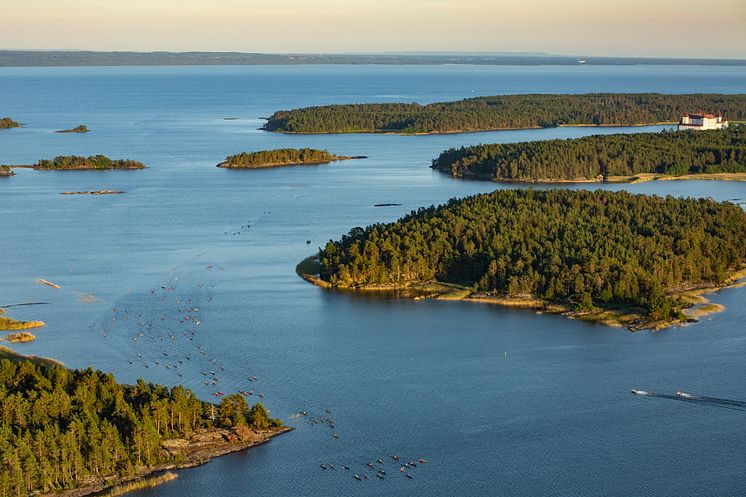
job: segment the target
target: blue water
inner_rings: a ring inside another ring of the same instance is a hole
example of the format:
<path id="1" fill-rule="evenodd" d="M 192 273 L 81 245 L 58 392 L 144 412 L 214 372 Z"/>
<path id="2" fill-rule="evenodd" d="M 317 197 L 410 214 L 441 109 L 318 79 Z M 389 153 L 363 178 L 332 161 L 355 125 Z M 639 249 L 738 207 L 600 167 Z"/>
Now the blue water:
<path id="1" fill-rule="evenodd" d="M 263 117 L 278 109 L 336 102 L 375 101 L 439 101 L 502 93 L 620 91 L 741 93 L 746 86 L 745 68 L 651 67 L 385 67 L 305 66 L 297 67 L 121 68 L 0 68 L 0 113 L 24 122 L 26 127 L 0 132 L 0 163 L 28 163 L 55 155 L 98 153 L 141 160 L 150 168 L 139 172 L 39 172 L 25 169 L 0 183 L 0 304 L 40 300 L 50 304 L 12 309 L 12 317 L 46 321 L 35 342 L 13 347 L 20 352 L 55 357 L 71 367 L 93 367 L 113 372 L 120 381 L 146 380 L 189 386 L 208 401 L 216 391 L 254 390 L 275 415 L 298 429 L 261 447 L 182 472 L 175 482 L 134 495 L 185 496 L 405 495 L 410 496 L 649 496 L 742 495 L 746 412 L 629 394 L 632 387 L 670 394 L 679 389 L 717 397 L 746 399 L 745 289 L 724 290 L 713 297 L 727 309 L 694 325 L 653 333 L 636 333 L 529 312 L 465 303 L 380 299 L 323 291 L 295 276 L 294 264 L 355 226 L 394 220 L 412 209 L 475 193 L 517 186 L 455 180 L 429 169 L 430 160 L 445 148 L 482 142 L 513 141 L 662 129 L 603 129 L 573 128 L 413 137 L 389 135 L 278 135 L 257 131 Z M 318 166 L 249 171 L 215 169 L 225 155 L 247 150 L 304 146 L 370 158 Z M 746 200 L 744 183 L 682 181 L 607 186 L 642 193 Z M 414 479 L 406 479 L 388 457 L 394 453 L 408 461 L 423 457 L 430 462 L 408 470 Z M 65 196 L 62 190 L 126 189 L 124 196 Z M 380 481 L 365 464 L 383 457 L 388 477 Z M 83 136 L 51 132 L 82 123 L 93 130 Z M 311 417 L 334 418 L 335 428 L 308 422 Z M 62 285 L 58 291 L 34 282 L 41 277 Z M 353 473 L 370 475 L 367 481 L 354 481 Z M 336 470 L 321 470 L 321 463 L 334 463 Z"/>

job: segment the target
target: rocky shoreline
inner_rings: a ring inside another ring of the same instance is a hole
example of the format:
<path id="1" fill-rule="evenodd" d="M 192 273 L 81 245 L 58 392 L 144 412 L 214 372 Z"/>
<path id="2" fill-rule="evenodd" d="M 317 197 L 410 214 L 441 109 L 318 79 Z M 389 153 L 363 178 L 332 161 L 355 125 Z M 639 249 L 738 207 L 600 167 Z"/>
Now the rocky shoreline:
<path id="1" fill-rule="evenodd" d="M 680 298 L 687 304 L 682 310 L 685 318 L 662 321 L 655 321 L 646 317 L 644 309 L 632 307 L 598 308 L 591 311 L 576 311 L 570 305 L 543 300 L 529 295 L 521 296 L 507 296 L 476 292 L 470 287 L 435 281 L 417 282 L 407 285 L 371 285 L 356 287 L 338 287 L 321 278 L 318 273 L 318 256 L 311 256 L 298 263 L 295 273 L 308 282 L 325 289 L 364 293 L 394 294 L 399 297 L 418 301 L 427 299 L 453 301 L 461 301 L 481 303 L 532 310 L 538 313 L 559 314 L 571 319 L 578 319 L 614 327 L 624 327 L 631 331 L 660 330 L 679 324 L 694 323 L 705 316 L 723 311 L 725 307 L 719 304 L 713 304 L 703 296 L 723 289 L 734 288 L 746 285 L 746 267 L 733 271 L 723 285 L 710 285 L 679 289 L 670 293 Z"/>
<path id="2" fill-rule="evenodd" d="M 139 474 L 131 477 L 121 478 L 114 476 L 103 477 L 97 480 L 88 482 L 78 488 L 44 494 L 40 497 L 81 497 L 98 493 L 125 483 L 134 482 L 155 474 L 171 470 L 185 469 L 200 466 L 217 457 L 228 454 L 241 451 L 266 443 L 273 438 L 292 430 L 286 426 L 264 430 L 251 430 L 249 434 L 242 437 L 234 430 L 220 429 L 210 429 L 197 431 L 190 439 L 177 439 L 165 440 L 162 445 L 162 451 L 181 462 L 168 463 L 150 468 L 143 468 Z"/>

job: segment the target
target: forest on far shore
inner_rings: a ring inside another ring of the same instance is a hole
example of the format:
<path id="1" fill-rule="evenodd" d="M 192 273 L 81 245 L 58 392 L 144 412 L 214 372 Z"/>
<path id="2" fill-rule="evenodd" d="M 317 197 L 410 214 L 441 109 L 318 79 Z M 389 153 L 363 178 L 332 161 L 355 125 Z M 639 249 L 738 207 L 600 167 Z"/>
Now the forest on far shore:
<path id="1" fill-rule="evenodd" d="M 642 173 L 657 173 L 676 176 L 689 174 L 746 172 L 746 125 L 733 125 L 725 130 L 699 131 L 665 131 L 653 133 L 598 135 L 572 139 L 559 139 L 518 143 L 488 144 L 448 149 L 433 160 L 432 168 L 455 176 L 495 180 L 522 181 L 591 179 L 597 176 L 630 176 Z"/>
<path id="2" fill-rule="evenodd" d="M 709 112 L 722 112 L 726 119 L 738 121 L 746 120 L 746 94 L 670 94 L 648 93 L 595 93 L 591 94 L 529 94 L 480 97 L 450 102 L 440 102 L 423 105 L 416 103 L 376 103 L 329 105 L 277 111 L 267 120 L 263 130 L 290 133 L 352 133 L 356 132 L 439 133 L 583 125 L 622 126 L 678 122 L 684 113 L 705 110 Z"/>

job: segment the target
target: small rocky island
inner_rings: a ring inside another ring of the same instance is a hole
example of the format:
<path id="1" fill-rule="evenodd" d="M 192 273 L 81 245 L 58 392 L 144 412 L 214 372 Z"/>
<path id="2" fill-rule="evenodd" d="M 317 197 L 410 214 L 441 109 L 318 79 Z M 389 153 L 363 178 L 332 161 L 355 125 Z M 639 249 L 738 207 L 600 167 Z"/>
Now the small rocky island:
<path id="1" fill-rule="evenodd" d="M 452 201 L 438 207 L 422 208 L 395 222 L 354 229 L 337 241 L 331 241 L 314 257 L 304 260 L 296 270 L 305 279 L 319 286 L 364 291 L 391 292 L 404 297 L 464 300 L 561 313 L 570 317 L 637 329 L 656 329 L 692 320 L 723 308 L 707 302 L 701 295 L 735 284 L 746 275 L 746 213 L 735 204 L 713 200 L 635 195 L 624 192 L 557 190 L 542 191 L 526 190 L 503 190 Z"/>
<path id="2" fill-rule="evenodd" d="M 217 165 L 217 167 L 226 168 L 234 168 L 253 169 L 302 165 L 317 165 L 337 161 L 355 159 L 362 159 L 367 157 L 361 156 L 340 156 L 332 154 L 326 150 L 320 150 L 308 148 L 299 149 L 286 148 L 282 149 L 266 150 L 246 153 L 246 152 L 226 157 L 224 161 Z"/>
<path id="3" fill-rule="evenodd" d="M 14 174 L 11 168 L 7 166 L 0 166 L 0 177 L 8 177 L 14 175 Z"/>
<path id="4" fill-rule="evenodd" d="M 124 169 L 144 169 L 145 167 L 143 163 L 137 161 L 125 159 L 115 160 L 102 155 L 96 155 L 87 157 L 79 156 L 58 156 L 49 160 L 41 160 L 32 166 L 24 166 L 39 170 L 101 170 Z"/>
<path id="5" fill-rule="evenodd" d="M 19 123 L 8 117 L 2 117 L 4 118 L 0 118 L 0 129 L 7 129 L 11 128 L 20 127 L 20 123 Z"/>
<path id="6" fill-rule="evenodd" d="M 61 130 L 54 132 L 57 133 L 86 133 L 90 131 L 85 125 L 82 124 L 70 129 Z"/>

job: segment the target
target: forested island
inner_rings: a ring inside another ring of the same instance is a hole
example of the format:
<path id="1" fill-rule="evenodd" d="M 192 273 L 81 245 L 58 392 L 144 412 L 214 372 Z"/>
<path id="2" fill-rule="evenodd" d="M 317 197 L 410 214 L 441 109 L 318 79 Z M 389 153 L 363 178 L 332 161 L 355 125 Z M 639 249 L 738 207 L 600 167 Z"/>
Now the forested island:
<path id="1" fill-rule="evenodd" d="M 269 131 L 291 133 L 392 133 L 415 134 L 467 132 L 508 129 L 519 129 L 564 126 L 629 126 L 662 123 L 677 123 L 684 113 L 697 109 L 711 109 L 721 112 L 733 121 L 746 120 L 746 95 L 707 94 L 609 93 L 589 94 L 530 94 L 480 97 L 450 102 L 442 102 L 423 105 L 416 103 L 386 103 L 329 105 L 279 111 L 270 116 L 262 129 Z"/>
<path id="2" fill-rule="evenodd" d="M 450 201 L 438 207 L 421 208 L 396 222 L 354 229 L 339 241 L 330 241 L 320 252 L 316 260 L 305 260 L 297 269 L 304 278 L 320 286 L 361 290 L 401 290 L 404 295 L 470 300 L 540 309 L 637 329 L 662 327 L 688 319 L 682 311 L 700 299 L 698 290 L 719 288 L 746 274 L 746 213 L 736 205 L 709 200 L 635 195 L 626 192 L 551 190 L 507 190 Z"/>
<path id="3" fill-rule="evenodd" d="M 19 123 L 8 117 L 2 117 L 4 118 L 0 118 L 0 129 L 6 129 L 18 127 L 20 126 L 20 123 Z"/>
<path id="4" fill-rule="evenodd" d="M 241 394 L 225 396 L 218 406 L 198 400 L 192 391 L 178 386 L 169 388 L 140 380 L 133 386 L 118 384 L 112 375 L 90 369 L 70 371 L 50 360 L 24 358 L 0 346 L 0 455 L 0 495 L 24 496 L 55 493 L 80 496 L 95 492 L 163 470 L 198 465 L 213 457 L 259 444 L 287 430 L 280 421 L 271 419 L 261 403 L 249 407 Z"/>
<path id="5" fill-rule="evenodd" d="M 326 150 L 319 150 L 308 148 L 298 149 L 284 148 L 282 149 L 266 150 L 246 153 L 246 152 L 235 155 L 227 156 L 228 157 L 216 167 L 229 168 L 243 168 L 252 169 L 299 165 L 315 165 L 344 160 L 366 158 L 362 156 L 347 157 L 349 156 L 339 156 L 332 154 Z"/>
<path id="6" fill-rule="evenodd" d="M 57 133 L 86 133 L 90 131 L 86 126 L 82 124 L 70 129 L 61 130 L 54 132 Z"/>
<path id="7" fill-rule="evenodd" d="M 701 131 L 664 131 L 655 133 L 599 135 L 580 138 L 499 144 L 487 144 L 449 149 L 432 161 L 432 168 L 455 176 L 500 181 L 514 181 L 537 182 L 547 181 L 620 180 L 630 179 L 641 173 L 653 173 L 671 176 L 696 175 L 715 175 L 723 173 L 746 173 L 746 125 L 735 125 L 725 130 Z"/>
<path id="8" fill-rule="evenodd" d="M 50 160 L 39 160 L 32 168 L 42 170 L 100 170 L 123 169 L 142 169 L 145 167 L 143 163 L 137 161 L 125 159 L 119 160 L 111 159 L 103 155 L 87 156 L 58 156 Z"/>

